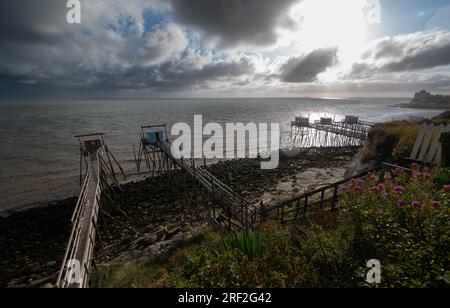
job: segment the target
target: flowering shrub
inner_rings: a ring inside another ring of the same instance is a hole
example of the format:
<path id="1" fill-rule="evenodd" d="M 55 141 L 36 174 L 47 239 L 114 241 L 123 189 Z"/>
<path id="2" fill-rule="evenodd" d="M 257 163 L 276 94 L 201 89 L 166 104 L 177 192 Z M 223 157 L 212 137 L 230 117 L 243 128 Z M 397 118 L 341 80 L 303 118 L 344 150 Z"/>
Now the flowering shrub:
<path id="1" fill-rule="evenodd" d="M 400 169 L 395 171 L 395 180 L 390 179 L 380 185 L 377 175 L 371 174 L 364 180 L 352 182 L 347 188 L 347 192 L 340 198 L 341 218 L 341 223 L 352 229 L 354 245 L 356 254 L 367 259 L 379 259 L 384 267 L 383 275 L 384 280 L 383 285 L 387 287 L 428 287 L 440 285 L 446 276 L 446 271 L 450 270 L 449 258 L 450 246 L 450 226 L 449 187 L 445 185 L 440 187 L 435 186 L 433 171 L 426 169 L 419 171 L 418 166 L 412 165 L 414 173 L 410 176 Z"/>

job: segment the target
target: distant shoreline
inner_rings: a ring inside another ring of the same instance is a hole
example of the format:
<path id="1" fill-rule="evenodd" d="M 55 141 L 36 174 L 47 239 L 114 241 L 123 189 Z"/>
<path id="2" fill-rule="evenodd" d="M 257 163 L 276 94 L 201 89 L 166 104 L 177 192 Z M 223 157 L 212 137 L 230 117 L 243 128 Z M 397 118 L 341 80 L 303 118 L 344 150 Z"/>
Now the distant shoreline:
<path id="1" fill-rule="evenodd" d="M 403 108 L 408 109 L 412 109 L 429 110 L 450 110 L 450 106 L 432 106 L 426 105 L 428 106 L 422 105 L 404 104 L 399 104 L 397 105 L 393 105 L 393 107 Z"/>

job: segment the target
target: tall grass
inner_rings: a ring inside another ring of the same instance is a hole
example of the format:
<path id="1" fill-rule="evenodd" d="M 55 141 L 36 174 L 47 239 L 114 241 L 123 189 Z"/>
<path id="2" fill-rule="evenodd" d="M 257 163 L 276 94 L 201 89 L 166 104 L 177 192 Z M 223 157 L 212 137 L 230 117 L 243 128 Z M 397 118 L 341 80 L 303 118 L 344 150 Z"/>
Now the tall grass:
<path id="1" fill-rule="evenodd" d="M 377 158 L 377 151 L 385 146 L 382 143 L 385 136 L 391 135 L 396 137 L 397 141 L 392 149 L 392 154 L 397 157 L 409 157 L 411 153 L 421 126 L 421 123 L 413 123 L 405 121 L 393 121 L 395 122 L 384 123 L 376 125 L 370 132 L 370 142 L 368 146 L 364 151 L 364 161 L 370 161 Z"/>
<path id="2" fill-rule="evenodd" d="M 244 230 L 243 232 L 231 234 L 223 240 L 223 245 L 225 250 L 230 251 L 238 250 L 245 254 L 249 258 L 250 262 L 257 258 L 264 256 L 265 251 L 262 238 L 261 233 L 257 231 L 253 232 L 248 230 Z"/>

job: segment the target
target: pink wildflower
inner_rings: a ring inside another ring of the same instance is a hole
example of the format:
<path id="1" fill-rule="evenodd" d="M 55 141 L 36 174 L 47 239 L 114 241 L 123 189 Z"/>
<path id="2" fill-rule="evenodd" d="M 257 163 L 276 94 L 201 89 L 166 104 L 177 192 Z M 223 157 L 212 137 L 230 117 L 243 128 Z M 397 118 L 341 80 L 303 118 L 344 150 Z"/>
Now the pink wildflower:
<path id="1" fill-rule="evenodd" d="M 418 201 L 413 201 L 411 204 L 413 208 L 417 209 L 421 208 L 421 203 Z"/>
<path id="2" fill-rule="evenodd" d="M 440 207 L 441 203 L 438 201 L 434 200 L 433 202 L 432 200 L 432 206 L 436 208 L 439 207 Z"/>
<path id="3" fill-rule="evenodd" d="M 396 185 L 398 186 L 394 186 L 393 191 L 396 193 L 402 193 L 404 192 L 404 188 L 402 186 Z"/>
<path id="4" fill-rule="evenodd" d="M 414 172 L 412 175 L 413 178 L 418 178 L 422 177 L 422 173 L 418 172 Z"/>
<path id="5" fill-rule="evenodd" d="M 423 175 L 424 179 L 428 179 L 432 178 L 432 177 L 431 173 L 427 172 L 423 173 Z"/>
<path id="6" fill-rule="evenodd" d="M 397 207 L 400 209 L 406 206 L 407 204 L 407 202 L 406 201 L 402 199 L 403 200 L 399 200 L 397 204 Z"/>

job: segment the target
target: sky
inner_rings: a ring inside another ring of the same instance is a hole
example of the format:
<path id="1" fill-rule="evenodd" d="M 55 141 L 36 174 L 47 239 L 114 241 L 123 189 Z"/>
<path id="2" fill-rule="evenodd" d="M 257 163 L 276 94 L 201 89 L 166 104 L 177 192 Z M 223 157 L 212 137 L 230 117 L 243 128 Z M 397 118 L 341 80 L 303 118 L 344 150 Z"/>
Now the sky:
<path id="1" fill-rule="evenodd" d="M 435 93 L 450 94 L 450 0 L 184 0 L 81 0 L 81 24 L 69 24 L 66 18 L 68 11 L 66 0 L 1 0 L 0 5 L 0 100 L 23 99 L 133 99 L 199 97 L 386 97 L 412 96 L 416 91 L 425 89 Z"/>

